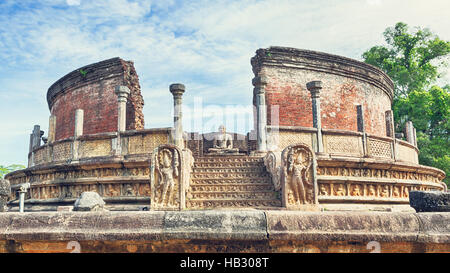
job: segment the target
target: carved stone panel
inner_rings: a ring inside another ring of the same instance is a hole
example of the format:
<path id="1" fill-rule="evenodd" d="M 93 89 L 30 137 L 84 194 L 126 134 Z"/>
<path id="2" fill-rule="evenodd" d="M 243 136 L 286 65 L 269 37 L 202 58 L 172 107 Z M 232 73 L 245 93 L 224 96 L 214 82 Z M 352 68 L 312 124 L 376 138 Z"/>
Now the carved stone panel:
<path id="1" fill-rule="evenodd" d="M 281 190 L 281 183 L 280 179 L 281 171 L 280 173 L 281 168 L 280 163 L 280 152 L 277 153 L 270 151 L 265 155 L 264 160 L 264 164 L 266 168 L 266 170 L 270 173 L 272 182 L 274 187 L 274 190 L 277 191 Z"/>
<path id="2" fill-rule="evenodd" d="M 8 180 L 2 179 L 0 177 L 0 212 L 2 212 L 6 211 L 7 207 L 7 203 L 8 199 L 10 196 L 11 192 L 10 183 Z"/>
<path id="3" fill-rule="evenodd" d="M 283 206 L 292 209 L 304 209 L 318 204 L 317 197 L 316 163 L 314 154 L 310 148 L 305 144 L 301 143 L 288 146 L 282 151 L 282 162 L 281 166 L 282 170 L 282 177 L 281 182 L 282 186 Z"/>
<path id="4" fill-rule="evenodd" d="M 182 159 L 183 155 L 180 149 L 173 145 L 160 145 L 154 150 L 152 158 L 150 174 L 151 190 L 151 209 L 156 210 L 179 210 L 185 208 L 185 188 L 184 181 L 182 176 L 183 172 Z"/>

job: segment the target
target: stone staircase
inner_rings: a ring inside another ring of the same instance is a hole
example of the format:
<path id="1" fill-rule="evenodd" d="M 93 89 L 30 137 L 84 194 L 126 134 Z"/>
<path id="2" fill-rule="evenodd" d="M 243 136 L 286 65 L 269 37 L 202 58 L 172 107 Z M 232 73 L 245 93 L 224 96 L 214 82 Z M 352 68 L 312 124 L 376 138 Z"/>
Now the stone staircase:
<path id="1" fill-rule="evenodd" d="M 274 189 L 270 176 L 264 165 L 262 157 L 238 156 L 233 156 L 205 156 L 195 158 L 195 164 L 191 178 L 192 178 L 186 200 L 187 208 L 192 209 L 227 208 L 233 207 L 237 208 L 280 207 L 282 201 L 278 198 L 278 194 Z"/>

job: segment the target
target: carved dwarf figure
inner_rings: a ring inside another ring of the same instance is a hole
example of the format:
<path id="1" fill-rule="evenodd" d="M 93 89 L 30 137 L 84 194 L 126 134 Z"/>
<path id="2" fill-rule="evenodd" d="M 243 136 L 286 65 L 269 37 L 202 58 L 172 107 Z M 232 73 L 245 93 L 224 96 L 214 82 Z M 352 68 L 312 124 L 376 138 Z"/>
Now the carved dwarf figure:
<path id="1" fill-rule="evenodd" d="M 11 190 L 9 181 L 4 179 L 0 179 L 0 212 L 3 212 L 7 210 L 7 202 L 9 197 L 11 193 Z"/>
<path id="2" fill-rule="evenodd" d="M 226 133 L 226 128 L 222 124 L 219 128 L 219 133 L 214 137 L 214 141 L 213 148 L 211 148 L 207 151 L 214 153 L 238 153 L 239 149 L 237 148 L 233 148 L 233 139 L 232 135 Z"/>
<path id="3" fill-rule="evenodd" d="M 360 196 L 362 195 L 361 190 L 361 186 L 357 184 L 353 186 L 353 190 L 351 195 L 354 196 Z"/>

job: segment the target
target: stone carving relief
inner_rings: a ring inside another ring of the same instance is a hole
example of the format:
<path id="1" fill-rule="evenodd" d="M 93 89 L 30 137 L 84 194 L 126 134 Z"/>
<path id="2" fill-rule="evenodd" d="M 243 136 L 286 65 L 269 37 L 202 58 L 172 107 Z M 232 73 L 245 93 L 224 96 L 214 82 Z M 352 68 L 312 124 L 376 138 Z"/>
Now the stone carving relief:
<path id="1" fill-rule="evenodd" d="M 283 151 L 281 157 L 282 159 L 282 178 L 283 206 L 290 208 L 300 208 L 305 205 L 313 205 L 317 204 L 317 198 L 315 193 L 317 186 L 315 171 L 316 164 L 314 154 L 306 144 L 297 144 L 286 147 Z"/>
<path id="2" fill-rule="evenodd" d="M 281 184 L 281 171 L 280 160 L 281 156 L 279 153 L 275 153 L 275 152 L 270 151 L 265 155 L 264 160 L 264 164 L 266 168 L 266 170 L 270 173 L 272 182 L 274 186 L 275 191 L 280 191 L 282 187 Z"/>
<path id="3" fill-rule="evenodd" d="M 185 181 L 182 176 L 182 159 L 183 155 L 180 149 L 173 145 L 160 145 L 154 150 L 152 159 L 151 170 L 151 175 L 150 179 L 152 192 L 151 197 L 151 209 L 158 210 L 178 210 L 184 208 Z"/>
<path id="4" fill-rule="evenodd" d="M 0 179 L 0 212 L 3 212 L 7 210 L 7 202 L 9 197 L 11 193 L 11 189 L 9 181 L 4 179 Z"/>

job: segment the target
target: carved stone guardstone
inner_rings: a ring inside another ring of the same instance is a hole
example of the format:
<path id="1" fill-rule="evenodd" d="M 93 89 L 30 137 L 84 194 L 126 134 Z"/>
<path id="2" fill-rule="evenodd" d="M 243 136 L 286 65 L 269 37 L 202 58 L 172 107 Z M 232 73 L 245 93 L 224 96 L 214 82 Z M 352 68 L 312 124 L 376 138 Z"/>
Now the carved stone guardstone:
<path id="1" fill-rule="evenodd" d="M 264 164 L 266 168 L 266 170 L 270 173 L 272 182 L 274 187 L 275 192 L 276 191 L 280 191 L 282 187 L 281 184 L 281 154 L 282 153 L 278 152 L 268 151 L 264 157 Z"/>
<path id="2" fill-rule="evenodd" d="M 185 176 L 186 163 L 183 159 L 183 153 L 181 149 L 175 145 L 168 144 L 164 144 L 159 146 L 154 150 L 151 163 L 150 175 L 151 191 L 151 201 L 150 208 L 153 210 L 181 210 L 185 208 L 185 198 L 187 183 Z"/>
<path id="3" fill-rule="evenodd" d="M 7 202 L 9 197 L 11 193 L 11 189 L 9 181 L 4 179 L 0 179 L 0 212 L 4 212 L 7 211 Z"/>
<path id="4" fill-rule="evenodd" d="M 281 154 L 281 176 L 282 198 L 282 205 L 288 209 L 303 210 L 318 210 L 317 183 L 316 167 L 317 165 L 314 152 L 305 144 L 300 143 L 286 147 Z"/>

